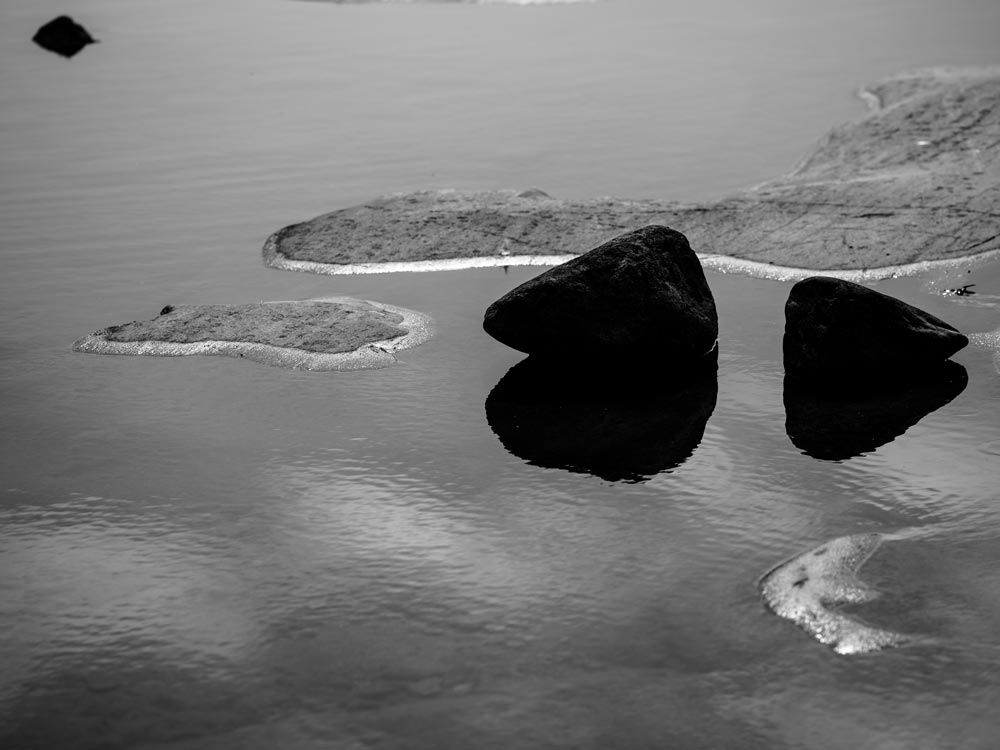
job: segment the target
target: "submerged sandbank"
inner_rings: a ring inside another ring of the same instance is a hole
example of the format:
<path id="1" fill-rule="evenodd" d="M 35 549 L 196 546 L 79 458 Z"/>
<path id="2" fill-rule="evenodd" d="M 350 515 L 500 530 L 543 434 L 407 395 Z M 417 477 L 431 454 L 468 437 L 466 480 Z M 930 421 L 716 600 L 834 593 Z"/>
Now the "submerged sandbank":
<path id="1" fill-rule="evenodd" d="M 794 622 L 819 641 L 829 646 L 840 655 L 866 653 L 904 644 L 909 640 L 905 635 L 869 625 L 857 618 L 839 611 L 842 606 L 860 604 L 874 600 L 879 594 L 858 578 L 858 571 L 880 546 L 884 536 L 877 533 L 865 533 L 834 539 L 778 565 L 762 578 L 759 585 L 765 604 L 777 615 Z"/>

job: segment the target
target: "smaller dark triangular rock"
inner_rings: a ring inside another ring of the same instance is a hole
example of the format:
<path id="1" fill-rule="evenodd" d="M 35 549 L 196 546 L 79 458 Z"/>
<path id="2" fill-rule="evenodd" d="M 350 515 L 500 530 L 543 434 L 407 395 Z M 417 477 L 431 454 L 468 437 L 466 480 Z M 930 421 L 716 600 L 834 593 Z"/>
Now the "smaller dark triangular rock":
<path id="1" fill-rule="evenodd" d="M 663 226 L 651 225 L 620 236 L 521 285 L 494 302 L 485 312 L 484 329 L 493 337 L 518 351 L 549 358 L 606 358 L 651 359 L 685 367 L 701 360 L 713 349 L 719 332 L 716 308 L 701 265 L 683 234 Z"/>
<path id="2" fill-rule="evenodd" d="M 810 277 L 793 286 L 785 307 L 786 323 L 783 344 L 785 371 L 790 377 L 818 382 L 835 383 L 917 377 L 927 368 L 942 362 L 967 345 L 968 339 L 951 325 L 928 313 L 902 301 L 853 282 L 827 277 Z"/>
<path id="3" fill-rule="evenodd" d="M 41 47 L 47 50 L 68 58 L 74 56 L 89 44 L 98 42 L 83 27 L 68 16 L 62 15 L 41 26 L 33 37 L 33 41 Z"/>

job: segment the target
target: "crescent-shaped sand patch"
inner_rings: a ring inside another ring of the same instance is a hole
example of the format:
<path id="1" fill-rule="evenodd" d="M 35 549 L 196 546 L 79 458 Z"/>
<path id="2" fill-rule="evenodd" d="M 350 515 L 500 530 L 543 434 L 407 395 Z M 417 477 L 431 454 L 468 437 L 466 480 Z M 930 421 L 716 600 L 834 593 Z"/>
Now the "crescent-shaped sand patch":
<path id="1" fill-rule="evenodd" d="M 829 646 L 838 654 L 861 654 L 901 645 L 909 640 L 906 635 L 871 626 L 838 610 L 844 605 L 865 603 L 877 598 L 880 594 L 858 578 L 858 571 L 883 542 L 883 534 L 867 533 L 836 538 L 783 562 L 762 577 L 759 586 L 764 603 L 777 615 L 794 622 L 820 642 Z"/>

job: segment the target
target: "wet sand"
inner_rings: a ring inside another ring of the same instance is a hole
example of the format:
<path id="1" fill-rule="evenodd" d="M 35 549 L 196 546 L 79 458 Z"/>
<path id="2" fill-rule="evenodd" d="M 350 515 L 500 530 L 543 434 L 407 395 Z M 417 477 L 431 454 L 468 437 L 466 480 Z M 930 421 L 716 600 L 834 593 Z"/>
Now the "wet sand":
<path id="1" fill-rule="evenodd" d="M 388 196 L 283 228 L 268 238 L 264 248 L 265 263 L 271 267 L 320 273 L 344 273 L 552 263 L 580 254 L 623 232 L 649 224 L 664 224 L 683 232 L 708 266 L 762 276 L 780 276 L 782 269 L 858 272 L 881 278 L 925 269 L 927 264 L 991 258 L 1000 252 L 1000 158 L 1000 68 L 935 68 L 898 75 L 868 87 L 860 94 L 871 110 L 860 120 L 832 129 L 793 172 L 710 204 L 679 204 L 653 199 L 631 200 L 612 198 L 566 202 L 537 189 L 480 192 L 426 191 Z"/>
<path id="2" fill-rule="evenodd" d="M 384 367 L 396 361 L 394 352 L 424 342 L 431 334 L 430 319 L 420 313 L 387 305 L 348 298 L 234 305 L 196 305 L 168 308 L 155 319 L 104 328 L 75 342 L 74 350 L 88 353 L 162 356 L 213 355 L 236 357 L 277 366 L 314 370 L 348 370 Z"/>

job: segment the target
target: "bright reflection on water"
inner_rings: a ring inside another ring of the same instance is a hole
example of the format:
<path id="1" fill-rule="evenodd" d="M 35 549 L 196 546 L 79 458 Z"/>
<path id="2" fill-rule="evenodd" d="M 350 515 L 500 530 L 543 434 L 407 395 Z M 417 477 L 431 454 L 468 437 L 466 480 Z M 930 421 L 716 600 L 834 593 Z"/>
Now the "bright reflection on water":
<path id="1" fill-rule="evenodd" d="M 5 429 L 0 434 L 0 748 L 591 748 L 994 747 L 1000 732 L 1000 588 L 998 475 L 1000 382 L 995 349 L 969 347 L 954 357 L 969 377 L 964 388 L 906 409 L 891 431 L 819 459 L 803 451 L 827 440 L 786 413 L 780 341 L 788 284 L 709 274 L 722 329 L 717 379 L 689 400 L 613 410 L 571 403 L 542 420 L 556 454 L 510 438 L 522 411 L 493 407 L 489 394 L 515 377 L 521 357 L 481 332 L 483 309 L 538 268 L 328 278 L 263 269 L 259 246 L 279 226 L 389 191 L 425 188 L 542 188 L 559 197 L 656 196 L 693 200 L 766 179 L 789 167 L 829 125 L 859 114 L 854 87 L 917 64 L 995 62 L 995 2 L 903 0 L 705 4 L 627 0 L 530 8 L 460 5 L 347 6 L 265 0 L 79 1 L 69 10 L 102 41 L 67 62 L 31 44 L 35 28 L 66 7 L 13 0 L 0 6 L 0 381 Z M 150 317 L 165 305 L 308 298 L 342 293 L 430 313 L 438 335 L 383 371 L 309 374 L 218 358 L 132 358 L 73 354 L 71 341 L 102 326 Z M 775 563 L 836 536 L 870 531 L 905 534 L 871 562 L 870 578 L 886 595 L 865 614 L 875 623 L 928 637 L 927 644 L 845 660 L 762 608 L 755 583 Z M 972 333 L 997 330 L 998 264 L 956 278 L 896 280 L 876 284 Z M 946 298 L 935 291 L 974 281 L 978 295 Z"/>
<path id="2" fill-rule="evenodd" d="M 787 284 L 710 274 L 722 327 L 716 404 L 688 458 L 625 484 L 582 471 L 540 467 L 507 452 L 487 422 L 487 397 L 519 356 L 480 333 L 481 310 L 536 269 L 484 269 L 407 277 L 408 294 L 441 326 L 434 341 L 404 353 L 397 368 L 361 373 L 299 373 L 229 360 L 75 356 L 70 391 L 32 409 L 38 431 L 60 444 L 42 474 L 14 459 L 3 507 L 0 610 L 8 635 L 0 649 L 8 747 L 130 747 L 165 741 L 172 747 L 300 746 L 365 742 L 392 747 L 657 745 L 766 747 L 810 744 L 814 726 L 862 745 L 881 733 L 917 746 L 948 745 L 959 734 L 981 741 L 997 730 L 989 711 L 1000 689 L 996 476 L 1000 382 L 989 351 L 968 348 L 955 357 L 970 373 L 963 392 L 876 450 L 837 463 L 800 453 L 785 433 L 780 338 Z M 760 606 L 756 578 L 782 558 L 834 535 L 915 529 L 924 533 L 888 545 L 870 574 L 887 595 L 868 616 L 934 642 L 858 659 L 839 658 Z M 927 280 L 911 279 L 877 285 L 973 331 L 995 317 L 996 309 L 926 292 Z M 996 266 L 975 272 L 983 287 L 996 285 L 1000 272 Z M 97 483 L 109 489 L 102 497 L 81 490 Z M 575 440 L 580 427 L 569 419 L 565 439 Z M 72 434 L 56 437 L 53 424 L 68 425 Z"/>

